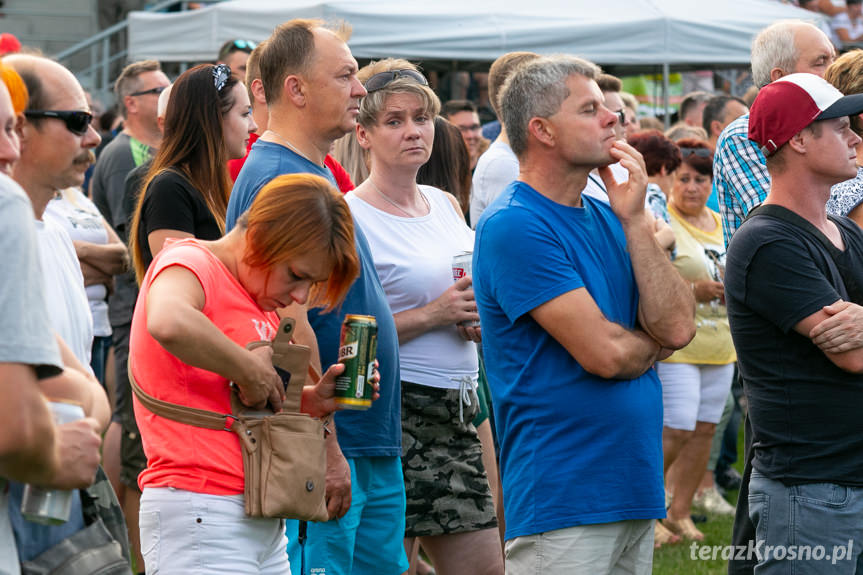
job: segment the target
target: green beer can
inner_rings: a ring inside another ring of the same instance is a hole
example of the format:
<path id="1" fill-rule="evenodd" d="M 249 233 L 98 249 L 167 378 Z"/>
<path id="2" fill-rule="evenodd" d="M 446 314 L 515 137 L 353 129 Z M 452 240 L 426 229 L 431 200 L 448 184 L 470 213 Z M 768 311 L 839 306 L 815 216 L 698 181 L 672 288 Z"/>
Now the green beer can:
<path id="1" fill-rule="evenodd" d="M 377 324 L 374 316 L 358 315 L 346 315 L 341 331 L 339 354 L 339 362 L 345 364 L 345 371 L 335 380 L 335 402 L 345 409 L 366 410 L 371 407 L 374 390 L 369 381 L 373 374 L 377 343 Z"/>

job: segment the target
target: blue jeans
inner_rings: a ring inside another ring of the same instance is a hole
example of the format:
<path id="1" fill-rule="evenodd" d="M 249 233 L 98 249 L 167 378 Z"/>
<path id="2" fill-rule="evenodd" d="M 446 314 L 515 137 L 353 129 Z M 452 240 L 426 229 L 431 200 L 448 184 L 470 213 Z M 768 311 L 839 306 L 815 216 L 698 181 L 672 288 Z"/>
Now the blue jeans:
<path id="1" fill-rule="evenodd" d="M 107 360 L 111 345 L 112 340 L 111 336 L 94 336 L 91 350 L 91 367 L 97 380 L 102 384 L 103 388 L 106 388 L 105 377 L 105 369 Z"/>
<path id="2" fill-rule="evenodd" d="M 756 575 L 789 574 L 819 574 L 842 575 L 863 574 L 863 488 L 848 487 L 830 483 L 820 483 L 789 486 L 767 477 L 753 469 L 750 480 L 748 501 L 750 517 L 756 529 L 757 564 L 754 571 Z"/>

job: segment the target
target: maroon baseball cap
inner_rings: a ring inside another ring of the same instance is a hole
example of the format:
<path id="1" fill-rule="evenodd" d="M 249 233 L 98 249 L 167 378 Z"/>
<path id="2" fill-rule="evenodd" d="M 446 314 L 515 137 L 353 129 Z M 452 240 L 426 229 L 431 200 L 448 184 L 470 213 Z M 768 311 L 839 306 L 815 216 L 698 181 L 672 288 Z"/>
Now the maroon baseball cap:
<path id="1" fill-rule="evenodd" d="M 863 111 L 863 93 L 846 96 L 824 79 L 816 75 L 808 73 L 795 73 L 783 77 L 769 84 L 760 90 L 750 110 L 748 138 L 759 145 L 764 156 L 772 155 L 796 134 L 816 120 L 823 120 L 859 114 Z"/>

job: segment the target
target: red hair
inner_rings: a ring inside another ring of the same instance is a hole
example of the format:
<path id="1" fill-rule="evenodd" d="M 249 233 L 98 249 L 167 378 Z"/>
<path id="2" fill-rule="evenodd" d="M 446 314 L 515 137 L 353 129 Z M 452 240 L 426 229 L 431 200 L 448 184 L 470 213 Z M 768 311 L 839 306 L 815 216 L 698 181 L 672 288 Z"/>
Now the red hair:
<path id="1" fill-rule="evenodd" d="M 248 211 L 238 219 L 238 227 L 245 228 L 246 250 L 243 260 L 248 266 L 266 269 L 303 255 L 318 254 L 329 262 L 332 270 L 328 279 L 312 287 L 310 301 L 311 306 L 324 306 L 329 310 L 341 303 L 353 282 L 359 276 L 359 260 L 355 247 L 353 221 L 347 204 L 342 195 L 324 178 L 308 174 L 290 174 L 274 178 L 260 190 Z"/>

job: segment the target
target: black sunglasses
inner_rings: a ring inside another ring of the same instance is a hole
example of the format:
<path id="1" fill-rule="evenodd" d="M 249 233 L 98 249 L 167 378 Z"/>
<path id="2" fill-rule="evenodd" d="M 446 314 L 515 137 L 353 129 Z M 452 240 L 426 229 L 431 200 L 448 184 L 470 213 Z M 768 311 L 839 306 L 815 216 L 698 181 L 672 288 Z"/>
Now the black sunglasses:
<path id="1" fill-rule="evenodd" d="M 614 113 L 618 116 L 619 124 L 622 126 L 626 126 L 626 116 L 625 111 L 622 109 Z"/>
<path id="2" fill-rule="evenodd" d="M 681 158 L 685 158 L 691 155 L 704 158 L 708 158 L 713 156 L 713 152 L 707 148 L 694 148 L 680 147 Z"/>
<path id="3" fill-rule="evenodd" d="M 130 96 L 139 96 L 152 94 L 157 95 L 161 94 L 169 86 L 159 86 L 150 89 L 138 91 L 131 93 Z"/>
<path id="4" fill-rule="evenodd" d="M 62 120 L 69 131 L 77 135 L 82 136 L 86 134 L 93 118 L 91 113 L 84 111 L 68 111 L 46 110 L 25 110 L 24 115 L 28 118 L 36 119 L 45 118 L 54 118 Z"/>
<path id="5" fill-rule="evenodd" d="M 415 81 L 416 83 L 425 86 L 429 85 L 426 79 L 421 73 L 414 70 L 408 69 L 399 69 L 379 73 L 372 76 L 365 82 L 364 87 L 368 93 L 378 91 L 397 79 L 404 78 Z"/>

